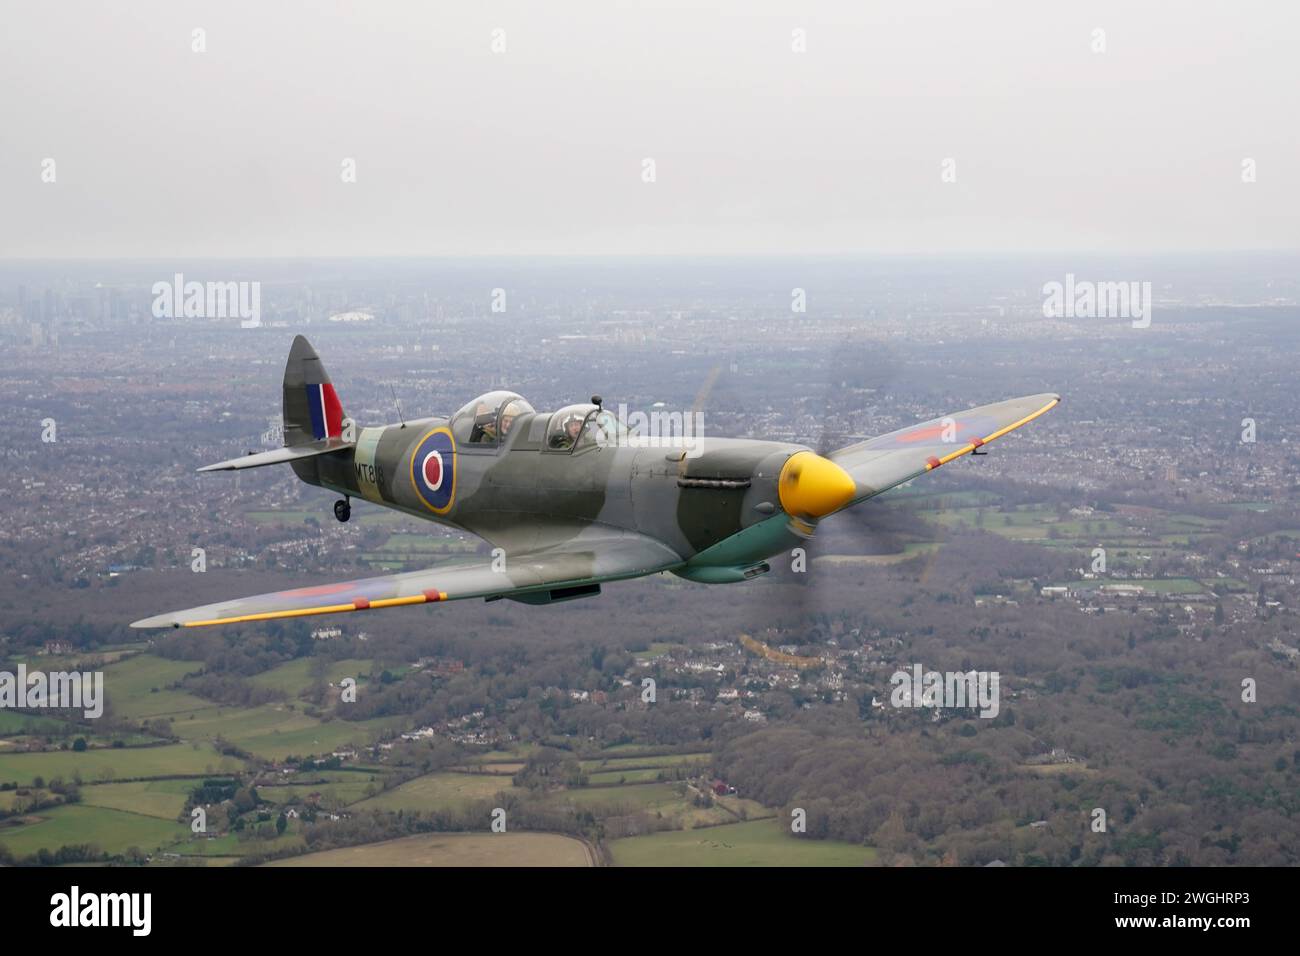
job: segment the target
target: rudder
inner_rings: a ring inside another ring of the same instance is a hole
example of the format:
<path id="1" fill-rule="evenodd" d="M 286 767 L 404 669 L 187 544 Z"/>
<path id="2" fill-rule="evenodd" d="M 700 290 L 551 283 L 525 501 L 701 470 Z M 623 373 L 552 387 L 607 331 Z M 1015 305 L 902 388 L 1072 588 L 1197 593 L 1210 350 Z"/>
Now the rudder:
<path id="1" fill-rule="evenodd" d="M 283 384 L 283 407 L 284 441 L 286 446 L 294 446 L 342 435 L 345 415 L 335 388 L 318 354 L 304 336 L 298 334 L 293 342 L 285 368 Z"/>

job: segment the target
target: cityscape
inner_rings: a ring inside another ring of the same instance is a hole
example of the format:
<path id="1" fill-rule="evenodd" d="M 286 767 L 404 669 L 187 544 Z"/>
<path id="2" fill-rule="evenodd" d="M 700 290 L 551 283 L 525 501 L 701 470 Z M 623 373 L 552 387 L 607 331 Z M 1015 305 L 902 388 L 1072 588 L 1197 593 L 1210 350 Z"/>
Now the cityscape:
<path id="1" fill-rule="evenodd" d="M 1300 277 L 1294 257 L 1264 256 L 740 259 L 614 258 L 22 262 L 0 264 L 0 387 L 6 506 L 0 514 L 0 669 L 103 671 L 108 706 L 99 720 L 56 711 L 0 711 L 0 854 L 6 862 L 138 861 L 159 864 L 304 862 L 370 847 L 381 856 L 433 834 L 456 834 L 455 860 L 488 863 L 502 850 L 474 842 L 498 809 L 510 819 L 519 858 L 543 863 L 822 862 L 845 865 L 1295 865 L 1300 590 L 1300 394 L 1295 387 Z M 608 406 L 700 413 L 707 436 L 766 438 L 831 449 L 975 405 L 1041 391 L 1061 394 L 1062 406 L 1036 425 L 825 523 L 808 545 L 751 582 L 705 587 L 666 575 L 609 585 L 599 597 L 553 608 L 479 602 L 177 633 L 131 630 L 129 622 L 171 607 L 489 555 L 487 543 L 357 501 L 352 521 L 335 522 L 330 494 L 277 469 L 197 475 L 199 466 L 283 444 L 279 378 L 294 335 L 310 336 L 353 419 L 368 426 L 451 413 L 481 392 L 508 387 L 546 411 L 602 394 Z M 918 669 L 999 674 L 998 712 L 898 704 L 896 675 Z M 1052 313 L 1049 284 L 1141 280 L 1151 284 L 1145 316 Z"/>

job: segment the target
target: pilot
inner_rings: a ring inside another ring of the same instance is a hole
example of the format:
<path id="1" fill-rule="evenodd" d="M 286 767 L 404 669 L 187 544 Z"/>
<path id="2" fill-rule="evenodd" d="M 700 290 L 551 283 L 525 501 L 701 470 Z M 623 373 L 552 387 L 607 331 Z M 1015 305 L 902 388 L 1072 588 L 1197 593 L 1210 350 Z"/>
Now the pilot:
<path id="1" fill-rule="evenodd" d="M 578 415 L 572 415 L 564 423 L 561 431 L 551 436 L 549 444 L 552 449 L 570 449 L 574 447 L 582 428 L 583 417 Z"/>
<path id="2" fill-rule="evenodd" d="M 503 441 L 507 437 L 516 417 L 516 413 L 513 406 L 509 406 L 502 412 L 500 420 L 500 435 Z"/>
<path id="3" fill-rule="evenodd" d="M 497 425 L 495 412 L 484 405 L 479 405 L 469 439 L 470 444 L 479 444 L 483 443 L 490 444 L 495 443 L 497 439 Z"/>

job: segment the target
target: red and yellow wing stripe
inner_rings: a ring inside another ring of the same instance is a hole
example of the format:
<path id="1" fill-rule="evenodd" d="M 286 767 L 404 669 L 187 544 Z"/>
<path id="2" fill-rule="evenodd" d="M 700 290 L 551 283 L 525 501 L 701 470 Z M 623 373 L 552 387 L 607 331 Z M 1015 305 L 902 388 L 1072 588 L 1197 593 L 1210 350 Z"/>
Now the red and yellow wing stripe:
<path id="1" fill-rule="evenodd" d="M 222 617 L 178 623 L 176 627 L 193 627 L 272 620 L 324 614 L 342 613 L 363 610 L 421 604 L 449 600 L 446 592 L 429 590 L 417 595 L 370 600 L 365 598 L 358 598 L 349 603 L 323 605 Z"/>
<path id="2" fill-rule="evenodd" d="M 997 430 L 982 438 L 977 438 L 956 450 L 941 457 L 930 456 L 926 462 L 925 471 L 929 471 L 948 463 L 964 455 L 972 452 L 983 445 L 995 440 L 1023 426 L 1044 414 L 1061 402 L 1060 396 L 1055 396 L 1040 408 L 1012 423 Z"/>

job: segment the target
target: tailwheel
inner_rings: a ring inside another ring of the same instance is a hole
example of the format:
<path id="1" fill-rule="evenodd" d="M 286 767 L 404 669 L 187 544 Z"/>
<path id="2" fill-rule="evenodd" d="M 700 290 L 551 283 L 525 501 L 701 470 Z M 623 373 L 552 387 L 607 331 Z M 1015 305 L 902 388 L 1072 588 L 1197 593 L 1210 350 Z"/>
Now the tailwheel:
<path id="1" fill-rule="evenodd" d="M 346 522 L 350 519 L 351 509 L 349 499 L 345 498 L 336 501 L 333 506 L 334 514 L 337 520 L 341 522 Z"/>

